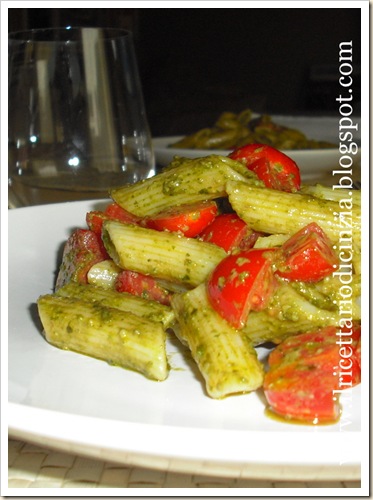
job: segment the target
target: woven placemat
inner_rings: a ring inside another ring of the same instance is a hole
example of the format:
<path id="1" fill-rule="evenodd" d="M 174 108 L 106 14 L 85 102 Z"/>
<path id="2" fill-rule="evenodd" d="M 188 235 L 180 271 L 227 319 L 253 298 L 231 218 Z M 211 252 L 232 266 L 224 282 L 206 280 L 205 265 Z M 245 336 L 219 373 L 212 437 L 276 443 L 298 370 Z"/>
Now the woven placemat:
<path id="1" fill-rule="evenodd" d="M 186 474 L 126 466 L 53 450 L 20 441 L 13 439 L 9 439 L 8 448 L 8 488 L 360 488 L 360 481 L 314 481 L 310 482 L 290 481 L 274 481 L 227 478 L 223 478 L 212 476 L 204 476 L 197 474 Z"/>

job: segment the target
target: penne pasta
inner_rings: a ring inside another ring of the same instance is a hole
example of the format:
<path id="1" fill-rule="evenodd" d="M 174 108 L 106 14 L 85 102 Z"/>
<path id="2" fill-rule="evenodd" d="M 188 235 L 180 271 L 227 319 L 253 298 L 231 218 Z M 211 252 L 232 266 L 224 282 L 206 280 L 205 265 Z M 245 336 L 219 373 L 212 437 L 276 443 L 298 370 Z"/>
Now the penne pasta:
<path id="1" fill-rule="evenodd" d="M 320 327 L 338 324 L 339 317 L 338 310 L 323 309 L 313 304 L 300 294 L 290 285 L 286 283 L 280 285 L 273 297 L 270 305 L 268 308 L 268 313 L 273 317 L 291 321 L 308 320 L 313 322 Z"/>
<path id="2" fill-rule="evenodd" d="M 148 378 L 161 381 L 166 379 L 169 371 L 165 347 L 166 335 L 161 323 L 148 320 L 128 312 L 75 298 L 55 295 L 41 296 L 37 301 L 39 314 L 43 326 L 46 340 L 53 345 L 61 349 L 66 349 L 106 361 L 110 364 L 138 371 Z"/>
<path id="3" fill-rule="evenodd" d="M 115 202 L 128 211 L 140 217 L 151 216 L 172 206 L 191 203 L 226 196 L 225 188 L 226 182 L 230 179 L 262 185 L 255 175 L 240 163 L 227 157 L 212 155 L 204 158 L 190 159 L 178 159 L 176 166 L 171 166 L 158 175 L 140 182 L 110 191 L 110 195 Z"/>
<path id="4" fill-rule="evenodd" d="M 287 234 L 273 234 L 271 235 L 258 237 L 258 238 L 254 245 L 254 248 L 268 248 L 279 247 L 291 236 Z"/>
<path id="5" fill-rule="evenodd" d="M 322 326 L 316 321 L 305 318 L 301 318 L 293 321 L 289 319 L 273 316 L 266 310 L 261 311 L 251 311 L 248 318 L 247 322 L 240 332 L 246 336 L 254 346 L 257 346 L 267 342 L 278 344 L 287 338 L 291 336 L 310 331 L 313 331 Z M 325 325 L 325 320 L 321 322 Z M 333 326 L 336 323 L 332 322 Z"/>
<path id="6" fill-rule="evenodd" d="M 322 295 L 329 304 L 334 304 L 336 306 L 341 286 L 340 277 L 331 275 L 316 283 L 293 282 L 292 285 L 297 291 L 305 296 L 309 296 L 314 292 L 322 294 Z M 361 297 L 361 275 L 357 274 L 351 274 L 349 286 L 351 290 L 351 297 L 355 299 Z"/>
<path id="7" fill-rule="evenodd" d="M 103 226 L 103 241 L 108 252 L 116 264 L 122 268 L 131 270 L 165 280 L 180 283 L 190 288 L 196 286 L 204 280 L 212 270 L 225 256 L 226 252 L 218 246 L 191 238 L 187 238 L 176 233 L 154 230 L 113 221 L 106 221 Z"/>
<path id="8" fill-rule="evenodd" d="M 207 393 L 213 398 L 222 398 L 232 394 L 253 391 L 262 385 L 264 371 L 262 365 L 258 360 L 256 352 L 248 338 L 232 327 L 210 306 L 206 291 L 206 287 L 204 283 L 184 294 L 175 295 L 171 301 L 178 323 L 178 327 L 175 332 L 182 342 L 188 346 L 195 361 L 205 381 Z"/>
<path id="9" fill-rule="evenodd" d="M 340 318 L 336 305 L 332 309 L 323 308 L 313 303 L 300 293 L 290 284 L 284 283 L 279 286 L 274 295 L 268 308 L 261 311 L 251 311 L 245 324 L 242 331 L 252 341 L 255 346 L 265 342 L 269 342 L 278 343 L 290 336 L 328 326 L 337 326 Z M 356 320 L 360 316 L 357 308 L 355 312 Z M 322 305 L 327 305 L 323 301 Z M 318 298 L 321 302 L 319 293 Z"/>
<path id="10" fill-rule="evenodd" d="M 117 277 L 119 273 L 122 269 L 117 266 L 112 260 L 108 259 L 97 263 L 93 265 L 88 272 L 87 277 L 88 284 L 95 285 L 102 288 L 109 289 L 113 289 Z"/>
<path id="11" fill-rule="evenodd" d="M 128 293 L 112 290 L 99 288 L 93 285 L 83 285 L 72 282 L 58 289 L 55 295 L 67 297 L 75 298 L 93 303 L 99 304 L 106 307 L 112 307 L 125 312 L 130 312 L 147 320 L 157 322 L 161 322 L 166 329 L 172 325 L 174 321 L 174 313 L 171 307 L 152 300 L 145 299 Z"/>
<path id="12" fill-rule="evenodd" d="M 314 185 L 305 185 L 301 187 L 300 193 L 308 195 L 325 200 L 335 201 L 339 203 L 342 200 L 351 199 L 353 206 L 361 206 L 361 191 L 354 189 L 348 191 L 341 189 L 336 190 L 331 187 L 324 186 L 320 184 Z"/>
<path id="13" fill-rule="evenodd" d="M 303 227 L 312 222 L 316 222 L 325 232 L 333 243 L 337 243 L 341 236 L 351 235 L 356 245 L 360 248 L 361 236 L 361 209 L 357 206 L 345 213 L 341 213 L 339 205 L 336 201 L 324 200 L 306 194 L 283 192 L 271 189 L 252 186 L 246 183 L 237 181 L 228 181 L 226 187 L 230 203 L 239 216 L 251 227 L 256 230 L 272 234 L 292 234 Z"/>

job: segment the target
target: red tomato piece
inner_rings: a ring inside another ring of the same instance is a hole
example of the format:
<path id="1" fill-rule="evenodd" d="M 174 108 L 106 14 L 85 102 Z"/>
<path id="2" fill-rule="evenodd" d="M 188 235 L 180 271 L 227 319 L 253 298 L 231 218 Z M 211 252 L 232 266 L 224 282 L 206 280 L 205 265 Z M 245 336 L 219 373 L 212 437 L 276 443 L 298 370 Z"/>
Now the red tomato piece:
<path id="1" fill-rule="evenodd" d="M 108 205 L 104 211 L 91 211 L 86 214 L 86 221 L 89 229 L 93 231 L 98 235 L 101 236 L 102 226 L 104 221 L 109 220 L 115 220 L 126 223 L 139 224 L 141 219 L 135 215 L 129 212 L 122 208 L 116 203 L 111 203 L 113 204 Z"/>
<path id="2" fill-rule="evenodd" d="M 65 243 L 62 260 L 57 279 L 56 284 L 57 289 L 69 282 L 73 281 L 84 284 L 87 283 L 87 275 L 92 265 L 107 259 L 107 254 L 99 237 L 92 231 L 85 229 L 76 229 L 71 235 Z"/>
<path id="3" fill-rule="evenodd" d="M 88 228 L 100 237 L 101 235 L 103 222 L 109 219 L 110 218 L 103 213 L 105 212 L 99 211 L 91 211 L 86 214 L 86 221 Z"/>
<path id="4" fill-rule="evenodd" d="M 296 335 L 285 340 L 271 352 L 268 361 L 269 369 L 265 376 L 263 386 L 265 395 L 272 411 L 291 421 L 293 419 L 307 423 L 315 423 L 332 422 L 338 419 L 340 413 L 339 400 L 339 395 L 342 390 L 360 383 L 361 376 L 358 349 L 360 326 L 355 326 L 350 330 L 345 329 L 339 330 L 334 325 L 313 332 Z"/>
<path id="5" fill-rule="evenodd" d="M 276 282 L 273 271 L 273 262 L 277 252 L 273 249 L 253 249 L 230 254 L 217 265 L 207 282 L 207 288 L 209 300 L 213 308 L 225 319 L 236 328 L 242 328 L 246 321 L 250 310 L 261 310 L 267 306 L 276 286 Z"/>
<path id="6" fill-rule="evenodd" d="M 221 247 L 228 252 L 229 252 L 236 248 L 247 250 L 253 247 L 257 239 L 261 233 L 254 231 L 235 213 L 226 213 L 217 216 L 212 223 L 207 226 L 199 235 L 200 239 L 203 241 L 211 243 Z"/>
<path id="7" fill-rule="evenodd" d="M 361 339 L 359 339 L 356 348 L 356 355 L 360 369 L 361 369 Z"/>
<path id="8" fill-rule="evenodd" d="M 115 219 L 123 222 L 135 224 L 139 224 L 141 220 L 139 217 L 129 212 L 120 206 L 116 203 L 112 203 L 107 206 L 104 212 L 110 219 Z"/>
<path id="9" fill-rule="evenodd" d="M 202 201 L 197 203 L 181 205 L 165 210 L 154 216 L 145 219 L 144 223 L 146 227 L 160 231 L 180 232 L 187 237 L 195 237 L 209 224 L 215 219 L 218 209 L 216 202 L 212 201 Z"/>
<path id="10" fill-rule="evenodd" d="M 117 276 L 115 285 L 115 289 L 120 292 L 125 292 L 150 300 L 154 300 L 166 305 L 170 305 L 170 292 L 164 288 L 152 277 L 133 271 L 127 270 L 123 270 Z"/>
<path id="11" fill-rule="evenodd" d="M 333 273 L 338 264 L 338 257 L 333 248 L 332 244 L 326 234 L 316 223 L 312 222 L 300 230 L 287 240 L 282 246 L 276 273 L 280 276 L 292 280 L 310 282 L 316 282 Z"/>
<path id="12" fill-rule="evenodd" d="M 288 156 L 282 152 L 270 146 L 263 144 L 248 144 L 244 146 L 236 149 L 229 155 L 229 157 L 242 163 L 250 170 L 254 172 L 264 183 L 266 187 L 289 192 L 294 192 L 300 190 L 301 180 L 299 168 L 295 162 Z"/>

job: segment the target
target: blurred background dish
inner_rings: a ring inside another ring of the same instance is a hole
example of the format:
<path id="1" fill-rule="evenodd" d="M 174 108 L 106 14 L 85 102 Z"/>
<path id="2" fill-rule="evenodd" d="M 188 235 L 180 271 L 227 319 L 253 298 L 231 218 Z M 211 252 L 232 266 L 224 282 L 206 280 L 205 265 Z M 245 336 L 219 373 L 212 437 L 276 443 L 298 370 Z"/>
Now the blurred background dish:
<path id="1" fill-rule="evenodd" d="M 340 157 L 340 153 L 337 145 L 335 148 L 325 149 L 293 150 L 285 150 L 284 153 L 291 157 L 298 165 L 301 171 L 302 180 L 306 182 L 317 181 L 330 174 L 333 169 L 338 167 L 338 162 Z M 325 141 L 338 144 L 338 118 L 330 117 L 288 116 L 276 115 L 271 117 L 274 122 L 290 128 L 294 128 L 301 131 L 308 137 L 316 140 Z M 214 150 L 208 149 L 204 150 L 173 148 L 172 145 L 184 136 L 168 136 L 168 137 L 153 138 L 153 145 L 156 161 L 159 165 L 164 166 L 168 165 L 172 160 L 174 156 L 193 158 L 206 156 L 212 154 L 227 155 L 233 150 Z M 360 169 L 360 148 L 354 157 L 356 170 Z M 360 143 L 360 132 L 357 132 L 355 139 L 358 145 Z M 360 131 L 360 118 L 354 120 L 358 125 L 358 130 Z"/>

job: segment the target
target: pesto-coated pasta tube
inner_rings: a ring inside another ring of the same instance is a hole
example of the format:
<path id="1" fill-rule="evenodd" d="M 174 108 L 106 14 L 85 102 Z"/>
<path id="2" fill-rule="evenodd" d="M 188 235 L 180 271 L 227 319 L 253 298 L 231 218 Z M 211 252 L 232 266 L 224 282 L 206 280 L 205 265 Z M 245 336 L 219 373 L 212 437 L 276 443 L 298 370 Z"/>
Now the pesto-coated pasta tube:
<path id="1" fill-rule="evenodd" d="M 128 211 L 140 217 L 150 216 L 170 207 L 226 196 L 225 186 L 228 179 L 245 181 L 255 184 L 262 185 L 255 175 L 239 162 L 223 156 L 213 155 L 207 157 L 192 159 L 184 159 L 178 160 L 180 164 L 172 168 L 168 168 L 159 174 L 153 177 L 134 184 L 111 190 L 110 195 L 115 202 Z"/>
<path id="2" fill-rule="evenodd" d="M 169 370 L 165 348 L 166 336 L 163 326 L 160 322 L 153 322 L 131 313 L 74 298 L 52 295 L 40 296 L 37 303 L 39 314 L 44 329 L 46 340 L 53 345 L 61 349 L 65 349 L 106 361 L 110 364 L 134 370 L 143 374 L 148 378 L 161 381 L 167 378 Z"/>
<path id="3" fill-rule="evenodd" d="M 136 315 L 153 322 L 161 322 L 165 328 L 170 327 L 174 321 L 174 313 L 171 307 L 160 303 L 156 301 L 147 299 L 127 293 L 108 289 L 104 289 L 91 285 L 79 284 L 74 282 L 70 282 L 59 289 L 56 293 L 59 296 L 74 298 L 102 305 L 103 306 L 116 308 L 122 311 L 129 312 Z"/>
<path id="4" fill-rule="evenodd" d="M 266 188 L 256 187 L 243 182 L 235 181 L 228 181 L 226 187 L 230 203 L 239 216 L 254 230 L 272 234 L 293 234 L 303 227 L 312 222 L 316 222 L 325 232 L 333 243 L 337 243 L 342 236 L 345 240 L 349 238 L 359 247 L 361 243 L 361 210 L 359 206 L 354 206 L 350 209 L 341 210 L 338 202 L 319 198 L 301 193 L 289 193 Z"/>
<path id="5" fill-rule="evenodd" d="M 104 221 L 102 239 L 110 256 L 119 267 L 166 280 L 180 283 L 190 288 L 194 287 L 203 281 L 217 264 L 226 256 L 226 252 L 218 246 L 191 238 L 187 238 L 176 233 L 164 231 L 159 231 L 114 221 Z"/>
<path id="6" fill-rule="evenodd" d="M 279 247 L 283 245 L 288 238 L 290 238 L 290 235 L 286 234 L 273 234 L 271 235 L 258 237 L 254 245 L 254 248 L 268 248 Z"/>
<path id="7" fill-rule="evenodd" d="M 89 270 L 87 274 L 87 280 L 89 284 L 99 287 L 107 289 L 113 289 L 118 275 L 122 270 L 122 269 L 117 266 L 111 259 L 107 259 L 99 262 L 93 265 Z"/>
<path id="8" fill-rule="evenodd" d="M 267 309 L 260 311 L 251 311 L 244 326 L 241 331 L 246 335 L 255 346 L 265 342 L 279 343 L 291 336 L 329 326 L 338 326 L 340 319 L 337 303 L 332 306 L 331 301 L 326 297 L 322 297 L 322 287 L 306 290 L 301 294 L 292 283 L 279 285 Z M 358 321 L 361 317 L 360 303 L 356 295 L 351 304 L 351 318 Z M 331 286 L 326 284 L 323 292 L 331 291 Z M 314 300 L 307 300 L 306 295 L 309 291 L 309 298 Z M 304 283 L 299 283 L 299 287 L 303 287 Z"/>
<path id="9" fill-rule="evenodd" d="M 311 302 L 319 307 L 326 309 L 334 310 L 338 310 L 338 300 L 340 299 L 341 283 L 338 276 L 329 275 L 319 282 L 313 283 L 297 282 L 295 281 L 290 284 L 294 288 Z M 361 296 L 361 274 L 352 274 L 350 278 L 349 289 L 351 294 L 352 304 L 353 304 L 359 300 Z M 356 310 L 360 312 L 360 306 L 358 303 Z"/>
<path id="10" fill-rule="evenodd" d="M 291 336 L 310 331 L 314 331 L 318 327 L 318 322 L 303 317 L 293 321 L 289 319 L 273 316 L 266 310 L 261 311 L 252 311 L 250 312 L 246 323 L 241 330 L 241 334 L 247 336 L 250 342 L 255 346 L 268 342 L 278 344 L 287 338 Z M 325 320 L 320 323 L 325 324 Z M 336 323 L 332 322 L 333 326 Z"/>
<path id="11" fill-rule="evenodd" d="M 171 302 L 175 312 L 178 323 L 178 327 L 175 332 L 182 342 L 188 346 L 195 361 L 205 381 L 207 393 L 213 398 L 222 398 L 232 394 L 253 391 L 262 385 L 264 373 L 263 367 L 252 344 L 247 337 L 229 325 L 211 306 L 208 300 L 205 282 L 194 289 L 183 294 L 178 294 L 171 298 Z"/>
<path id="12" fill-rule="evenodd" d="M 307 320 L 312 321 L 319 327 L 334 325 L 338 324 L 339 315 L 336 307 L 335 310 L 323 309 L 310 302 L 289 284 L 282 284 L 276 291 L 269 305 L 268 310 L 271 316 L 286 320 L 292 321 Z"/>
<path id="13" fill-rule="evenodd" d="M 355 189 L 347 191 L 343 189 L 336 190 L 330 187 L 319 184 L 314 185 L 306 185 L 302 186 L 300 192 L 303 194 L 308 194 L 321 199 L 339 202 L 342 200 L 351 199 L 352 204 L 356 206 L 361 206 L 361 191 Z"/>

